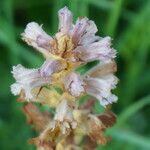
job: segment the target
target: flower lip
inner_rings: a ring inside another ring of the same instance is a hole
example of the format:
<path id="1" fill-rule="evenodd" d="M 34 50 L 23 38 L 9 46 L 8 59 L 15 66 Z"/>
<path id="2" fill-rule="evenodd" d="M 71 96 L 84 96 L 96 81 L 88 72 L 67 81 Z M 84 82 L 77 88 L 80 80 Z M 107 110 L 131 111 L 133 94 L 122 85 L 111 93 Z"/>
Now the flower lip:
<path id="1" fill-rule="evenodd" d="M 101 38 L 99 41 L 91 43 L 88 45 L 83 45 L 76 47 L 74 51 L 80 54 L 78 55 L 79 59 L 85 62 L 87 62 L 95 60 L 99 60 L 103 62 L 109 62 L 116 57 L 116 50 L 110 47 L 111 46 L 111 42 L 110 37 L 104 37 L 106 38 Z"/>
<path id="2" fill-rule="evenodd" d="M 65 78 L 64 83 L 64 85 L 66 89 L 67 90 L 71 93 L 70 94 L 76 97 L 80 96 L 82 92 L 83 94 L 84 90 L 84 83 L 80 77 L 75 73 L 71 73 Z"/>
<path id="3" fill-rule="evenodd" d="M 40 71 L 40 73 L 42 77 L 46 77 L 52 75 L 52 74 L 60 71 L 66 68 L 67 66 L 67 65 L 64 61 L 58 60 L 51 60 L 47 59 L 42 66 L 39 71 Z"/>
<path id="4" fill-rule="evenodd" d="M 53 41 L 53 38 L 46 33 L 42 28 L 42 24 L 41 26 L 35 22 L 31 22 L 29 23 L 28 23 L 25 29 L 24 33 L 21 34 L 22 38 L 28 45 L 32 46 L 38 50 L 40 52 L 45 55 L 47 55 L 47 49 L 48 51 L 51 47 L 51 41 Z"/>
<path id="5" fill-rule="evenodd" d="M 62 8 L 61 11 L 60 9 L 58 13 L 59 19 L 59 30 L 64 33 L 67 33 L 68 34 L 71 28 L 72 24 L 72 15 L 71 11 L 69 11 L 67 7 Z"/>
<path id="6" fill-rule="evenodd" d="M 77 45 L 80 40 L 80 39 L 86 31 L 86 28 L 88 24 L 88 19 L 86 18 L 81 18 L 83 19 L 78 19 L 75 26 L 73 30 L 72 37 L 74 44 Z"/>
<path id="7" fill-rule="evenodd" d="M 50 48 L 50 43 L 49 39 L 44 38 L 42 35 L 38 35 L 36 41 L 38 46 L 43 48 L 48 49 Z"/>
<path id="8" fill-rule="evenodd" d="M 105 107 L 106 105 L 111 104 L 114 102 L 116 102 L 118 100 L 117 96 L 113 95 L 111 92 L 111 90 L 115 88 L 118 81 L 118 79 L 113 75 L 111 74 L 100 78 L 96 78 L 88 77 L 84 79 L 85 85 L 85 91 L 89 94 L 93 96 L 99 100 L 101 105 Z"/>

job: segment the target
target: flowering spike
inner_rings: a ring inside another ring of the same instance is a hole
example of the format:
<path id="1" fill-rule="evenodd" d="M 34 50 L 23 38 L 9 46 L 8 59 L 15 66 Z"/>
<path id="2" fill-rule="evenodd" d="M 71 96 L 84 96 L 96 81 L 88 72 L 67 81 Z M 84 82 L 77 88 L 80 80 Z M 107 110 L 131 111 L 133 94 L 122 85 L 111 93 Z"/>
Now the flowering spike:
<path id="1" fill-rule="evenodd" d="M 41 133 L 38 137 L 29 140 L 30 143 L 36 145 L 37 149 L 49 150 L 54 149 L 62 150 L 69 149 L 95 149 L 97 144 L 105 144 L 108 142 L 108 138 L 104 136 L 104 132 L 107 128 L 112 126 L 116 121 L 116 116 L 109 110 L 107 106 L 117 101 L 118 97 L 111 92 L 116 87 L 118 80 L 114 73 L 118 70 L 115 62 L 116 50 L 111 47 L 111 38 L 107 36 L 103 38 L 95 35 L 98 30 L 94 22 L 85 17 L 78 19 L 74 26 L 72 23 L 72 12 L 66 7 L 65 7 L 58 11 L 59 23 L 59 31 L 53 37 L 53 38 L 44 31 L 41 26 L 34 22 L 28 23 L 25 30 L 22 34 L 22 39 L 29 45 L 36 49 L 43 54 L 44 54 L 45 60 L 41 67 L 34 69 L 28 69 L 20 65 L 14 66 L 12 72 L 13 76 L 16 81 L 15 83 L 11 85 L 11 92 L 15 95 L 20 95 L 20 102 L 30 102 L 23 107 L 23 110 L 27 118 L 29 124 L 34 125 L 34 129 Z M 88 71 L 83 75 L 76 72 L 81 65 L 86 64 L 91 61 L 94 61 L 98 59 L 100 63 Z M 38 108 L 33 104 L 31 102 L 41 103 L 41 106 L 46 105 L 54 108 L 53 116 L 48 112 L 40 112 Z M 93 108 L 97 99 L 103 107 L 108 110 L 103 113 L 97 114 L 93 113 Z M 79 100 L 82 96 L 86 96 L 87 94 L 91 97 L 87 100 L 80 104 Z M 75 139 L 79 137 L 77 141 Z M 86 140 L 83 140 L 84 136 Z"/>

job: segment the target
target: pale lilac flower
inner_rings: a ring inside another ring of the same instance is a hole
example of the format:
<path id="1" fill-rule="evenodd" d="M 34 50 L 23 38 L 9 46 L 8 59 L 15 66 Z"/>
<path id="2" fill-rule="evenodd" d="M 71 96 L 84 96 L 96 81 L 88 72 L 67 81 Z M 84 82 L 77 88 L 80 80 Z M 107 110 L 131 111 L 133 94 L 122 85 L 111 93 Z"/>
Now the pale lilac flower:
<path id="1" fill-rule="evenodd" d="M 11 90 L 14 95 L 19 95 L 22 89 L 23 91 L 24 89 L 25 95 L 25 99 L 29 99 L 28 100 L 33 98 L 32 91 L 33 88 L 42 86 L 48 84 L 52 83 L 51 82 L 51 81 L 50 77 L 47 77 L 43 78 L 40 73 L 39 70 L 40 69 L 29 69 L 25 68 L 21 65 L 16 65 L 18 66 L 14 66 L 13 69 L 12 73 L 14 78 L 16 79 L 16 83 L 12 84 L 11 86 Z"/>
<path id="2" fill-rule="evenodd" d="M 22 32 L 22 39 L 28 43 L 28 45 L 31 45 L 32 46 L 41 52 L 41 53 L 45 54 L 47 53 L 47 49 L 48 51 L 51 47 L 51 44 L 50 44 L 52 40 L 53 40 L 51 36 L 50 36 L 41 28 L 43 27 L 39 25 L 35 22 L 30 22 L 32 23 L 28 23 L 24 32 L 23 34 Z"/>
<path id="3" fill-rule="evenodd" d="M 80 77 L 80 76 L 75 73 L 73 73 L 73 72 L 69 74 L 65 79 L 64 84 L 65 88 L 69 91 L 71 95 L 76 96 L 74 97 L 80 96 L 80 94 L 84 92 L 84 83 Z"/>
<path id="4" fill-rule="evenodd" d="M 103 62 L 108 62 L 115 58 L 116 56 L 116 52 L 113 48 L 109 47 L 111 46 L 111 38 L 109 37 L 104 37 L 106 38 L 101 38 L 99 41 L 88 44 L 84 46 L 78 46 L 75 50 L 76 53 L 77 51 L 80 60 L 81 60 L 85 62 L 96 60 L 99 60 Z"/>
<path id="5" fill-rule="evenodd" d="M 48 85 L 51 84 L 51 75 L 56 72 L 61 70 L 64 67 L 60 61 L 56 60 L 46 60 L 44 64 L 43 64 L 41 68 L 37 69 L 29 69 L 25 68 L 21 65 L 14 66 L 13 69 L 12 73 L 14 78 L 15 78 L 16 81 L 17 82 L 11 85 L 11 90 L 14 95 L 19 95 L 22 89 L 25 93 L 25 99 L 29 99 L 28 100 L 33 98 L 32 91 L 35 87 L 40 87 L 44 85 Z"/>
<path id="6" fill-rule="evenodd" d="M 95 97 L 100 101 L 101 105 L 105 106 L 112 103 L 117 101 L 118 100 L 117 96 L 113 95 L 111 92 L 111 90 L 115 89 L 118 82 L 118 78 L 114 75 L 112 74 L 117 70 L 115 62 L 111 61 L 112 62 L 103 63 L 96 66 L 86 73 L 85 78 L 84 76 L 85 85 L 86 83 L 85 89 L 87 93 Z"/>
<path id="7" fill-rule="evenodd" d="M 101 105 L 104 106 L 109 105 L 107 104 L 112 104 L 112 103 L 117 101 L 118 100 L 117 96 L 113 95 L 111 92 L 111 90 L 115 88 L 118 81 L 118 79 L 113 75 L 112 74 L 99 78 L 95 78 L 89 77 L 85 79 L 84 80 L 86 85 L 85 88 L 86 92 L 91 95 L 95 97 L 99 100 Z"/>

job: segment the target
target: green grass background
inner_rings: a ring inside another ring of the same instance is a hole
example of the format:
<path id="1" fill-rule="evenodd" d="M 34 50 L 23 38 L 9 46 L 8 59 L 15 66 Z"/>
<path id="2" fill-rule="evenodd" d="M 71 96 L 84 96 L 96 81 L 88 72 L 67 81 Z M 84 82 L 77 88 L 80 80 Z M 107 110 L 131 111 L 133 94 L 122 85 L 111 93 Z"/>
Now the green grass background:
<path id="1" fill-rule="evenodd" d="M 32 145 L 28 145 L 26 141 L 29 137 L 33 137 L 35 134 L 26 123 L 25 118 L 21 110 L 21 104 L 17 103 L 15 98 L 10 92 L 10 86 L 14 81 L 10 72 L 13 65 L 20 63 L 27 67 L 39 67 L 44 59 L 34 50 L 21 41 L 20 36 L 24 29 L 26 24 L 31 21 L 35 21 L 43 25 L 44 29 L 50 34 L 57 32 L 57 12 L 61 7 L 68 6 L 73 11 L 75 20 L 79 16 L 86 16 L 95 21 L 99 30 L 98 35 L 103 36 L 110 35 L 113 39 L 113 47 L 117 49 L 118 53 L 117 57 L 118 69 L 117 75 L 120 80 L 119 85 L 115 93 L 118 95 L 119 99 L 118 103 L 113 105 L 113 110 L 118 116 L 118 123 L 106 133 L 112 137 L 112 141 L 106 146 L 99 146 L 97 150 L 150 150 L 150 0 L 41 0 L 0 0 L 0 150 L 31 150 L 35 149 Z"/>

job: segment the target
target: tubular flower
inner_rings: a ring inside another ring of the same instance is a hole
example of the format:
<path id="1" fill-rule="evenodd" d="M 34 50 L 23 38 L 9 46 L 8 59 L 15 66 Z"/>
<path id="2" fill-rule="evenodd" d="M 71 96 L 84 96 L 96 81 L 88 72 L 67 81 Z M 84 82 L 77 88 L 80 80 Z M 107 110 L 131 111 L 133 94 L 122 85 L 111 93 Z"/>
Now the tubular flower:
<path id="1" fill-rule="evenodd" d="M 27 99 L 28 100 L 33 98 L 32 91 L 34 88 L 42 86 L 51 84 L 51 74 L 55 73 L 55 72 L 59 71 L 65 67 L 65 66 L 62 65 L 59 60 L 53 60 L 55 61 L 50 60 L 46 60 L 43 65 L 38 69 L 29 69 L 25 68 L 21 65 L 14 66 L 13 69 L 12 73 L 15 79 L 16 79 L 16 83 L 12 84 L 11 86 L 11 90 L 14 95 L 19 95 L 22 89 L 24 91 L 25 95 L 25 99 Z"/>
<path id="2" fill-rule="evenodd" d="M 111 89 L 114 89 L 116 85 L 118 80 L 116 78 L 114 75 L 108 75 L 102 78 L 94 78 L 88 77 L 90 78 L 85 79 L 86 87 L 86 92 L 91 95 L 95 97 L 99 100 L 101 105 L 105 106 L 112 103 L 117 101 L 117 97 L 111 93 Z"/>
<path id="3" fill-rule="evenodd" d="M 80 79 L 79 75 L 78 75 L 75 73 L 71 73 L 65 78 L 64 85 L 67 91 L 68 90 L 69 91 L 71 95 L 76 96 L 74 97 L 80 96 L 81 93 L 84 92 L 84 82 Z"/>
<path id="4" fill-rule="evenodd" d="M 57 33 L 53 36 L 48 35 L 43 29 L 42 26 L 35 22 L 28 23 L 24 31 L 21 35 L 23 40 L 38 51 L 44 56 L 45 60 L 39 68 L 35 69 L 28 69 L 19 64 L 19 65 L 13 67 L 12 74 L 16 81 L 15 83 L 11 85 L 11 92 L 15 95 L 20 95 L 20 102 L 30 102 L 24 106 L 23 110 L 27 118 L 28 123 L 32 124 L 36 130 L 41 133 L 38 137 L 32 138 L 29 142 L 36 145 L 38 150 L 51 150 L 56 149 L 60 150 L 71 149 L 85 149 L 88 147 L 92 149 L 96 148 L 96 144 L 107 144 L 108 138 L 104 136 L 104 132 L 107 128 L 112 126 L 116 121 L 116 117 L 110 110 L 100 114 L 93 114 L 93 107 L 97 99 L 103 107 L 108 109 L 107 105 L 109 105 L 117 101 L 118 97 L 111 93 L 116 87 L 118 80 L 114 73 L 118 70 L 115 62 L 116 50 L 111 47 L 111 38 L 107 36 L 103 38 L 96 35 L 98 29 L 94 22 L 85 17 L 79 17 L 74 25 L 71 12 L 66 6 L 58 11 L 59 24 Z M 46 105 L 51 108 L 54 108 L 54 115 L 44 112 L 40 112 L 38 108 L 34 104 L 34 102 L 42 104 L 40 106 Z M 86 65 L 92 61 L 98 61 L 99 63 L 87 71 L 81 72 L 77 70 L 82 70 L 82 66 Z M 84 96 L 89 95 L 90 100 L 85 101 L 84 104 L 79 101 Z M 79 144 L 85 139 L 82 145 L 79 148 Z"/>

